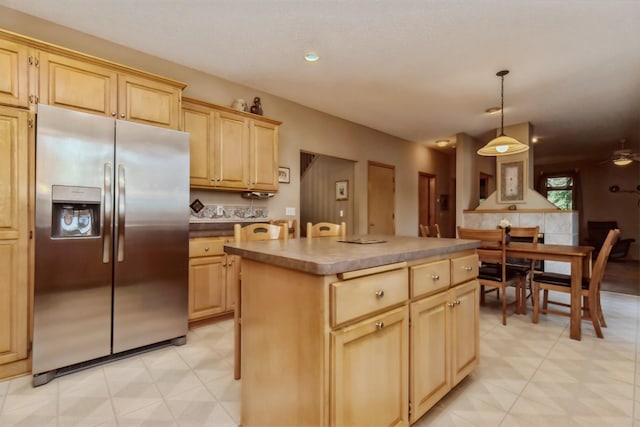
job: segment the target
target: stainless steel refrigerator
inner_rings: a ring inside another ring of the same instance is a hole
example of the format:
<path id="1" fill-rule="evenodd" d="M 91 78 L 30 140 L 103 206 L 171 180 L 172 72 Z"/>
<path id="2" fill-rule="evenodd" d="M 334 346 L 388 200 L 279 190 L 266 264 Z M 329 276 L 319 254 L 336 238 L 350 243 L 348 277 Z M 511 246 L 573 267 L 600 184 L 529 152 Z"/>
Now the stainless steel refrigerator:
<path id="1" fill-rule="evenodd" d="M 184 344 L 187 330 L 188 285 L 189 181 L 189 139 L 186 133 L 43 105 L 38 105 L 36 143 L 35 266 L 33 360 L 33 386 L 44 384 L 56 376 L 89 364 L 103 362 L 158 343 Z"/>

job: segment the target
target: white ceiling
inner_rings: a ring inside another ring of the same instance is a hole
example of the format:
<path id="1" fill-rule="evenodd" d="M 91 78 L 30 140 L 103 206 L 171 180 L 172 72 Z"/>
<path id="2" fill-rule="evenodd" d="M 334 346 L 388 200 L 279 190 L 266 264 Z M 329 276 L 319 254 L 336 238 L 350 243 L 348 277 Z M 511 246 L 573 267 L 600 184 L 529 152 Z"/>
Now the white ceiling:
<path id="1" fill-rule="evenodd" d="M 619 139 L 627 138 L 626 147 L 640 152 L 640 0 L 193 0 L 0 0 L 0 4 L 38 17 L 246 85 L 402 138 L 428 144 L 463 131 L 475 137 L 485 137 L 492 128 L 499 127 L 500 116 L 484 114 L 486 108 L 500 105 L 500 79 L 494 74 L 501 69 L 511 70 L 505 81 L 505 126 L 530 121 L 539 140 L 535 147 L 536 164 L 552 160 L 578 159 L 592 153 L 594 160 L 605 159 L 620 146 Z M 315 64 L 303 62 L 303 54 L 310 49 L 322 58 Z"/>

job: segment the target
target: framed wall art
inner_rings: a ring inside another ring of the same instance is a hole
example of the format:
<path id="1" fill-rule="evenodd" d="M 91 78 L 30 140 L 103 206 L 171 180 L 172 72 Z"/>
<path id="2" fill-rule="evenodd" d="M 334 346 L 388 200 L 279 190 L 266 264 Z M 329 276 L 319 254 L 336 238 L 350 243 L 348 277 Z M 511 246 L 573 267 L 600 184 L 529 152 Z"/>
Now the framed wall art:
<path id="1" fill-rule="evenodd" d="M 336 181 L 336 199 L 337 201 L 344 200 L 348 200 L 348 180 L 343 180 L 341 181 Z"/>
<path id="2" fill-rule="evenodd" d="M 281 183 L 290 183 L 290 168 L 286 167 L 279 167 L 278 170 L 278 182 Z"/>
<path id="3" fill-rule="evenodd" d="M 497 157 L 497 171 L 498 185 L 497 198 L 496 202 L 505 204 L 522 203 L 526 203 L 527 179 L 527 175 L 526 164 L 527 160 L 526 156 L 518 155 Z"/>

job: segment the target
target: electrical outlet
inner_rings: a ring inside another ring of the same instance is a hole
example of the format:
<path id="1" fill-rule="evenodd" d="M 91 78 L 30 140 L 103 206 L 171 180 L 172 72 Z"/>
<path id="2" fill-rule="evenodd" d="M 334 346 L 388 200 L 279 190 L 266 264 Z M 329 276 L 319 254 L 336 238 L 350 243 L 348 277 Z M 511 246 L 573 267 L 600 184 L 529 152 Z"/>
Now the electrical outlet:
<path id="1" fill-rule="evenodd" d="M 224 211 L 223 206 L 219 205 L 217 205 L 216 208 L 216 216 L 220 216 L 219 217 L 224 215 Z"/>
<path id="2" fill-rule="evenodd" d="M 344 212 L 341 208 L 339 211 L 339 217 L 343 218 L 342 217 L 344 216 Z"/>
<path id="3" fill-rule="evenodd" d="M 285 215 L 288 216 L 294 216 L 296 215 L 296 211 L 295 207 L 286 207 L 285 210 Z"/>

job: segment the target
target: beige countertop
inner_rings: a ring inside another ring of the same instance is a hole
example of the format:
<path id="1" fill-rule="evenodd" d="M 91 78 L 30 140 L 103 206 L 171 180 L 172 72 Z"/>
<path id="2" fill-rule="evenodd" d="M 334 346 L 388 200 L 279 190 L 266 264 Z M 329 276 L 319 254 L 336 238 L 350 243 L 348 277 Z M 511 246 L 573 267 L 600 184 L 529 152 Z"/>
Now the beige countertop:
<path id="1" fill-rule="evenodd" d="M 475 240 L 397 236 L 365 235 L 361 236 L 347 236 L 346 240 L 353 239 L 380 240 L 384 242 L 363 244 L 340 242 L 338 237 L 328 237 L 309 239 L 292 239 L 285 241 L 277 240 L 231 243 L 225 245 L 225 252 L 253 260 L 318 275 L 329 275 L 399 262 L 447 254 L 477 248 L 480 242 Z"/>

